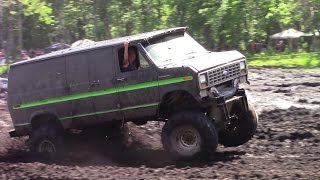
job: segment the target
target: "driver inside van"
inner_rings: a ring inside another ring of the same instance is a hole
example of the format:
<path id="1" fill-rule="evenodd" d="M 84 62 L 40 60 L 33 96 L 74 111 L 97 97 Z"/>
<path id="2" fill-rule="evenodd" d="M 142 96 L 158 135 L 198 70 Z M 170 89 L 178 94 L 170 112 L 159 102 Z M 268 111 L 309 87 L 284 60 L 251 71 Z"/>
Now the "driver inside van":
<path id="1" fill-rule="evenodd" d="M 135 51 L 134 47 L 132 47 L 128 48 L 129 44 L 129 42 L 127 41 L 125 42 L 124 43 L 124 56 L 122 65 L 121 70 L 122 72 L 126 72 L 130 71 L 137 70 L 137 65 L 136 67 L 137 62 L 135 61 L 137 61 L 136 57 L 137 57 L 136 51 Z"/>

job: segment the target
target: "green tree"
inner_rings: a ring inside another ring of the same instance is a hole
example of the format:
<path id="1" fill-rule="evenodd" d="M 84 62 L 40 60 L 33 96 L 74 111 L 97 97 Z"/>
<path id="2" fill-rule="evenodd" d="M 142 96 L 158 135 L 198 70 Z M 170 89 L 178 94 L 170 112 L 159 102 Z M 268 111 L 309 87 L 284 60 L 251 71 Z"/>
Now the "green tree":
<path id="1" fill-rule="evenodd" d="M 189 33 L 209 49 L 216 47 L 230 47 L 245 50 L 246 44 L 249 40 L 267 40 L 270 35 L 291 27 L 301 30 L 310 31 L 315 30 L 319 31 L 320 15 L 319 16 L 320 4 L 320 0 L 274 0 L 266 1 L 244 0 L 218 0 L 214 1 L 206 0 L 191 0 L 187 1 L 179 0 L 172 1 L 168 0 L 87 0 L 1 0 L 0 9 L 0 39 L 1 43 L 5 42 L 7 50 L 17 47 L 22 48 L 22 43 L 25 48 L 43 47 L 53 42 L 60 42 L 71 43 L 77 40 L 87 38 L 95 41 L 160 29 L 178 26 L 189 26 Z"/>

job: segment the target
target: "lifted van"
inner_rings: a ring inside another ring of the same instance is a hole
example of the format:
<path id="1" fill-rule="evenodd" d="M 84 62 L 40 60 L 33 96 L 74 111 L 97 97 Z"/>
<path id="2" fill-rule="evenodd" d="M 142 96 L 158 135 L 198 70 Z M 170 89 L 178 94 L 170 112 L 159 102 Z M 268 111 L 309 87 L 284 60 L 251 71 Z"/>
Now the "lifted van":
<path id="1" fill-rule="evenodd" d="M 56 152 L 63 146 L 64 132 L 73 129 L 85 130 L 92 127 L 99 127 L 101 133 L 116 132 L 120 133 L 124 123 L 132 121 L 139 126 L 150 121 L 165 121 L 161 136 L 164 149 L 183 158 L 188 158 L 216 151 L 218 142 L 227 147 L 234 147 L 245 143 L 252 138 L 256 130 L 258 118 L 254 109 L 247 101 L 245 90 L 238 87 L 240 83 L 247 83 L 248 70 L 245 57 L 237 51 L 217 52 L 210 52 L 205 49 L 188 34 L 185 27 L 179 27 L 170 29 L 155 31 L 142 34 L 98 42 L 88 46 L 62 50 L 10 65 L 8 92 L 8 106 L 15 129 L 10 132 L 11 137 L 23 136 L 28 135 L 30 139 L 30 149 L 39 152 Z M 135 68 L 129 71 L 122 71 L 122 64 L 124 57 L 124 45 L 126 41 L 136 54 Z"/>

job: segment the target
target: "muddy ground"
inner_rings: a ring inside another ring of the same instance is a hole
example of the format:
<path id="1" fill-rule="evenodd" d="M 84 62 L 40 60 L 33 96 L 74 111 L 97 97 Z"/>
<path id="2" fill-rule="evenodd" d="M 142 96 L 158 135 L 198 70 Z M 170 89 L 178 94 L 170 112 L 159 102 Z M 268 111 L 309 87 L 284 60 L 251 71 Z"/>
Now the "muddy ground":
<path id="1" fill-rule="evenodd" d="M 249 99 L 255 106 L 259 115 L 259 124 L 258 131 L 254 138 L 246 144 L 236 148 L 226 148 L 219 146 L 216 153 L 204 160 L 197 159 L 192 161 L 185 161 L 177 160 L 169 156 L 163 151 L 160 141 L 160 131 L 163 124 L 152 122 L 140 127 L 130 125 L 130 135 L 127 148 L 119 149 L 109 145 L 102 145 L 86 138 L 80 137 L 72 137 L 68 144 L 68 149 L 64 155 L 54 160 L 47 160 L 30 154 L 25 144 L 26 138 L 9 138 L 7 131 L 11 129 L 10 117 L 6 107 L 5 94 L 1 94 L 0 103 L 0 179 L 272 179 L 320 179 L 320 79 L 320 73 L 308 73 L 301 70 L 257 69 L 251 69 L 249 79 L 252 85 L 244 87 L 248 90 Z"/>

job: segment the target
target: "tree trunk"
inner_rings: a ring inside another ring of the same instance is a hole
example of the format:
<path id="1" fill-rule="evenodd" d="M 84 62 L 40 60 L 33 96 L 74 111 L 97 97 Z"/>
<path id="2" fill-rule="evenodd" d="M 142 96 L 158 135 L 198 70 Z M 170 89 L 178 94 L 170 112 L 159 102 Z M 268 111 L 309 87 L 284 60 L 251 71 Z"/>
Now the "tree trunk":
<path id="1" fill-rule="evenodd" d="M 20 50 L 22 50 L 24 48 L 23 45 L 23 31 L 22 27 L 23 28 L 22 24 L 23 20 L 22 18 L 23 14 L 22 4 L 20 2 L 18 5 L 18 13 L 19 11 L 18 16 L 19 16 L 18 19 L 18 27 L 17 32 L 18 30 L 17 34 L 18 32 L 18 51 L 20 52 Z M 22 56 L 21 55 L 21 53 L 19 53 L 19 56 L 18 57 Z"/>
<path id="2" fill-rule="evenodd" d="M 179 2 L 178 7 L 177 5 L 177 9 L 179 17 L 179 26 L 185 26 L 186 12 L 186 6 L 185 2 Z"/>
<path id="3" fill-rule="evenodd" d="M 147 31 L 148 27 L 148 23 L 147 25 L 148 19 L 147 20 L 148 16 L 146 8 L 147 8 L 147 7 L 144 0 L 141 0 L 140 2 L 140 6 L 142 14 L 142 30 L 143 32 Z"/>
<path id="4" fill-rule="evenodd" d="M 1 49 L 5 46 L 3 45 L 4 39 L 4 33 L 3 35 L 4 30 L 3 15 L 3 0 L 0 0 L 0 49 Z"/>
<path id="5" fill-rule="evenodd" d="M 213 41 L 211 27 L 209 25 L 205 25 L 203 30 L 203 34 L 205 41 L 205 45 L 206 49 L 210 50 L 211 51 L 214 49 L 213 45 Z"/>
<path id="6" fill-rule="evenodd" d="M 8 34 L 7 39 L 4 45 L 5 53 L 5 57 L 7 61 L 7 62 L 11 60 L 13 60 L 14 42 L 14 37 L 13 33 L 14 35 L 13 22 L 13 18 L 10 14 L 8 17 L 8 20 L 7 24 L 8 22 L 7 30 Z"/>
<path id="7" fill-rule="evenodd" d="M 157 14 L 158 19 L 160 20 L 162 16 L 161 10 L 162 6 L 162 1 L 160 0 L 158 0 Z"/>
<path id="8" fill-rule="evenodd" d="M 128 21 L 125 22 L 125 35 L 131 35 L 133 31 L 133 26 L 132 17 L 130 17 Z M 132 1 L 128 0 L 123 2 L 124 6 L 123 6 L 125 10 L 127 10 L 128 13 L 133 7 L 131 6 L 133 6 Z"/>
<path id="9" fill-rule="evenodd" d="M 8 8 L 8 13 L 7 11 L 8 19 L 8 27 L 7 31 L 8 35 L 7 43 L 3 46 L 5 46 L 5 55 L 8 63 L 8 60 L 14 62 L 20 59 L 20 54 L 21 56 L 20 49 L 22 47 L 19 47 L 19 31 L 20 33 L 19 24 L 19 20 L 20 12 L 19 8 L 20 4 L 19 3 L 16 7 L 16 4 L 10 4 Z M 18 14 L 12 14 L 9 12 L 15 12 Z"/>
<path id="10" fill-rule="evenodd" d="M 106 39 L 111 39 L 112 38 L 110 25 L 109 18 L 107 15 L 104 20 L 105 32 Z"/>

